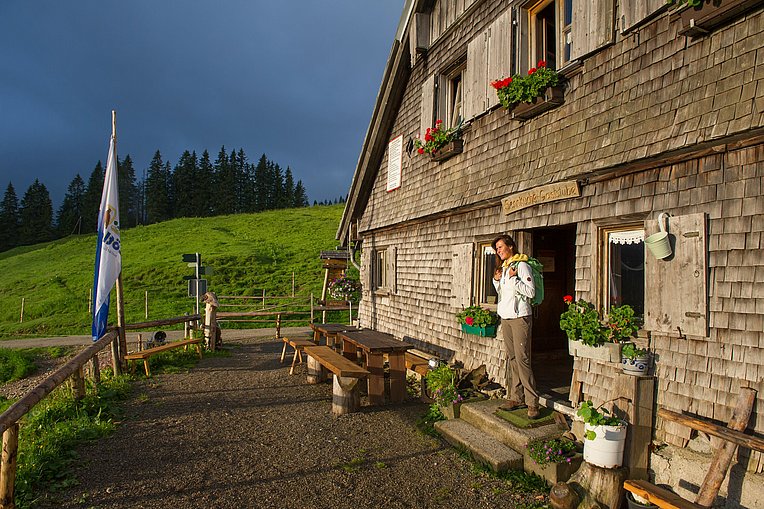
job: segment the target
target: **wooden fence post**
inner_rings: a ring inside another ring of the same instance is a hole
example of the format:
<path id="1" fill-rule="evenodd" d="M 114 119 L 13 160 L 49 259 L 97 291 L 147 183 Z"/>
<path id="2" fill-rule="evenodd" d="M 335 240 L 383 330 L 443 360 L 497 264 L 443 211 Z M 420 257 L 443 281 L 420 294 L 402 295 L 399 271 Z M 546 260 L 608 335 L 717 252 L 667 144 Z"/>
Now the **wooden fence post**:
<path id="1" fill-rule="evenodd" d="M 295 273 L 293 270 L 292 275 L 292 291 L 291 295 L 294 299 L 295 295 Z"/>
<path id="2" fill-rule="evenodd" d="M 21 304 L 20 319 L 20 323 L 23 323 L 23 319 L 25 303 L 25 299 L 26 298 L 22 297 Z"/>
<path id="3" fill-rule="evenodd" d="M 127 347 L 125 331 L 125 325 L 126 325 L 124 304 L 122 275 L 121 271 L 115 283 L 117 302 L 117 320 L 119 343 L 118 342 L 119 364 L 123 372 L 127 367 L 127 361 L 123 358 L 127 353 Z"/>
<path id="4" fill-rule="evenodd" d="M 99 354 L 97 353 L 91 358 L 92 375 L 95 383 L 98 384 L 101 380 L 100 375 L 100 371 Z"/>
<path id="5" fill-rule="evenodd" d="M 207 346 L 210 351 L 215 351 L 216 349 L 217 332 L 216 313 L 218 302 L 216 295 L 212 292 L 207 292 L 204 297 L 203 301 L 206 305 L 205 322 L 204 328 L 205 340 Z"/>
<path id="6" fill-rule="evenodd" d="M 148 292 L 146 289 L 144 298 L 145 302 L 145 318 L 147 321 L 148 317 L 149 310 L 148 301 Z"/>
<path id="7" fill-rule="evenodd" d="M 75 370 L 71 377 L 72 385 L 74 396 L 76 400 L 82 400 L 85 396 L 85 382 L 83 368 L 81 365 L 77 370 Z"/>
<path id="8" fill-rule="evenodd" d="M 14 490 L 16 473 L 19 429 L 18 422 L 14 424 L 8 427 L 3 434 L 2 461 L 0 468 L 0 509 L 15 509 L 14 496 Z"/>

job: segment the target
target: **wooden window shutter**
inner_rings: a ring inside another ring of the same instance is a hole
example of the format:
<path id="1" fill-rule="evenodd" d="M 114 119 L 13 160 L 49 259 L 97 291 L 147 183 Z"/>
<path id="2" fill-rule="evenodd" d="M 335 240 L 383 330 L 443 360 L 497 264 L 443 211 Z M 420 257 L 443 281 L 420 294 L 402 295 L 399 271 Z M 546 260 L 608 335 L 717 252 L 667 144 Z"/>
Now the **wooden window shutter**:
<path id="1" fill-rule="evenodd" d="M 487 83 L 499 79 L 510 76 L 511 74 L 511 58 L 512 50 L 511 27 L 511 11 L 507 10 L 490 25 L 488 32 L 488 53 L 487 57 L 488 67 Z M 493 88 L 489 86 L 487 88 L 487 110 L 499 103 L 498 97 Z"/>
<path id="2" fill-rule="evenodd" d="M 452 295 L 454 299 L 454 308 L 461 309 L 471 306 L 472 275 L 473 271 L 473 247 L 471 243 L 452 246 Z"/>
<path id="3" fill-rule="evenodd" d="M 668 230 L 673 249 L 673 255 L 663 260 L 656 259 L 648 249 L 645 250 L 645 328 L 651 332 L 677 336 L 681 330 L 681 335 L 704 337 L 708 336 L 707 319 L 707 259 L 706 217 L 704 213 L 668 217 Z M 655 218 L 645 221 L 645 237 L 660 231 Z"/>
<path id="4" fill-rule="evenodd" d="M 469 120 L 484 112 L 487 108 L 487 92 L 489 85 L 488 81 L 487 48 L 487 31 L 480 34 L 468 43 L 467 54 L 467 61 L 464 80 L 464 103 L 463 107 L 465 120 Z"/>
<path id="5" fill-rule="evenodd" d="M 426 130 L 434 125 L 435 86 L 437 75 L 432 75 L 425 80 L 422 85 L 421 121 L 419 137 L 423 142 Z"/>
<path id="6" fill-rule="evenodd" d="M 571 60 L 580 58 L 613 42 L 614 38 L 614 0 L 591 0 L 574 2 L 573 6 L 571 31 L 572 37 Z"/>
<path id="7" fill-rule="evenodd" d="M 385 287 L 392 293 L 397 293 L 397 277 L 396 270 L 397 262 L 396 258 L 397 254 L 397 248 L 393 246 L 389 246 L 386 251 L 385 261 L 386 265 L 386 276 L 387 280 L 384 283 Z"/>
<path id="8" fill-rule="evenodd" d="M 644 20 L 652 16 L 656 12 L 669 5 L 665 0 L 623 0 L 620 4 L 620 29 L 622 33 L 627 31 L 639 24 Z"/>
<path id="9" fill-rule="evenodd" d="M 362 288 L 366 290 L 370 290 L 374 289 L 373 286 L 374 278 L 373 274 L 374 260 L 374 250 L 369 250 L 364 253 L 362 251 L 362 271 L 361 278 Z"/>

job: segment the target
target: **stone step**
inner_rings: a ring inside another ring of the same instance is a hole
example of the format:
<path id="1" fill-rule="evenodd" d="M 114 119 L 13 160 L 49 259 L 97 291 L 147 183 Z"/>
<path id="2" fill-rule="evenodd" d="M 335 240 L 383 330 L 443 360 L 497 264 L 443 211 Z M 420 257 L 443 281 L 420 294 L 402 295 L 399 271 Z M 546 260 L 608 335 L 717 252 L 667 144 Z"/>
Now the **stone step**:
<path id="1" fill-rule="evenodd" d="M 545 439 L 559 437 L 563 432 L 556 423 L 548 424 L 532 428 L 519 428 L 494 414 L 498 408 L 504 401 L 500 399 L 491 399 L 483 401 L 461 405 L 460 417 L 484 434 L 489 435 L 522 455 L 526 449 L 529 441 L 536 439 Z"/>
<path id="2" fill-rule="evenodd" d="M 523 456 L 515 451 L 461 419 L 451 419 L 435 422 L 435 428 L 447 442 L 456 447 L 467 450 L 475 460 L 488 466 L 496 472 L 502 472 L 512 469 L 523 469 Z"/>

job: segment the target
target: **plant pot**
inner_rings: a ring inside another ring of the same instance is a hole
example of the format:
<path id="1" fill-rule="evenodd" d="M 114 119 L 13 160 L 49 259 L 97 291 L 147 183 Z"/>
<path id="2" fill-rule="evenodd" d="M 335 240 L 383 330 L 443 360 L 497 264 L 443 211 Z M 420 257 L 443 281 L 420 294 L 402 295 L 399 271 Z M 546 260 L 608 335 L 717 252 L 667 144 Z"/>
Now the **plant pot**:
<path id="1" fill-rule="evenodd" d="M 623 373 L 635 376 L 647 376 L 649 369 L 649 354 L 638 356 L 633 359 L 622 357 L 621 362 Z"/>
<path id="2" fill-rule="evenodd" d="M 642 503 L 635 500 L 633 495 L 630 491 L 626 493 L 626 498 L 628 506 L 628 509 L 654 509 L 658 507 L 657 505 L 648 502 L 647 504 Z"/>
<path id="3" fill-rule="evenodd" d="M 562 85 L 558 85 L 553 87 L 548 87 L 541 96 L 536 98 L 532 103 L 521 102 L 516 104 L 511 111 L 511 118 L 514 120 L 524 121 L 556 107 L 564 103 L 564 95 Z"/>
<path id="4" fill-rule="evenodd" d="M 674 16 L 680 19 L 681 27 L 678 31 L 679 35 L 698 36 L 706 35 L 712 30 L 731 21 L 760 4 L 760 0 L 704 0 L 702 4 L 696 7 L 687 7 L 678 11 Z"/>
<path id="5" fill-rule="evenodd" d="M 559 482 L 565 482 L 570 479 L 573 473 L 577 471 L 583 459 L 582 455 L 578 453 L 573 454 L 570 458 L 572 462 L 554 463 L 548 463 L 544 465 L 537 464 L 530 456 L 527 450 L 524 453 L 524 471 L 534 473 L 546 479 L 549 483 L 553 485 Z"/>
<path id="6" fill-rule="evenodd" d="M 592 426 L 586 422 L 585 427 L 586 432 L 593 431 L 596 435 L 593 440 L 588 439 L 584 439 L 584 446 L 583 459 L 589 463 L 604 468 L 616 468 L 621 466 L 623 461 L 623 456 L 627 427 L 627 423 L 617 426 Z"/>
<path id="7" fill-rule="evenodd" d="M 486 398 L 481 397 L 470 397 L 458 403 L 454 403 L 447 405 L 438 405 L 441 412 L 447 419 L 458 419 L 460 416 L 460 412 L 461 406 L 467 403 L 471 402 L 480 401 Z"/>
<path id="8" fill-rule="evenodd" d="M 435 161 L 443 161 L 455 155 L 463 152 L 463 139 L 457 139 L 453 140 L 442 147 L 435 152 L 431 154 L 431 158 Z"/>
<path id="9" fill-rule="evenodd" d="M 461 324 L 461 328 L 463 332 L 480 336 L 485 337 L 495 337 L 497 332 L 497 325 L 491 325 L 483 327 L 472 326 L 465 324 Z"/>
<path id="10" fill-rule="evenodd" d="M 617 343 L 605 343 L 599 346 L 591 346 L 583 344 L 581 341 L 575 341 L 569 340 L 568 342 L 570 355 L 582 358 L 587 358 L 601 362 L 614 362 L 621 363 L 621 357 L 620 352 L 621 350 L 621 344 Z"/>

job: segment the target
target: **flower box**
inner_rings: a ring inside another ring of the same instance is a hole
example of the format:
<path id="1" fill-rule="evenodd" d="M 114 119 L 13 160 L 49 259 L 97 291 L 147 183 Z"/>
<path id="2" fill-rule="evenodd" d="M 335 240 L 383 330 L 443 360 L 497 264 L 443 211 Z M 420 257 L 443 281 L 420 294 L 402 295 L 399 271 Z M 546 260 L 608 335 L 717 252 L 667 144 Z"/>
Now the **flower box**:
<path id="1" fill-rule="evenodd" d="M 569 340 L 568 342 L 570 355 L 577 357 L 591 359 L 606 363 L 611 362 L 621 363 L 621 344 L 617 343 L 605 343 L 596 347 L 586 345 L 580 341 L 575 341 Z"/>
<path id="2" fill-rule="evenodd" d="M 492 325 L 481 327 L 472 326 L 465 324 L 461 324 L 462 331 L 468 334 L 472 334 L 484 337 L 495 337 L 497 332 L 497 325 Z"/>
<path id="3" fill-rule="evenodd" d="M 675 16 L 679 18 L 681 25 L 678 34 L 695 37 L 704 35 L 716 28 L 735 19 L 754 7 L 760 5 L 760 0 L 704 0 L 702 4 L 696 7 L 687 7 L 677 11 Z"/>
<path id="4" fill-rule="evenodd" d="M 562 85 L 549 87 L 545 90 L 542 96 L 538 97 L 531 103 L 524 102 L 518 103 L 511 109 L 511 118 L 514 120 L 525 121 L 546 111 L 554 108 L 564 103 L 564 94 Z"/>
<path id="5" fill-rule="evenodd" d="M 431 154 L 432 159 L 439 162 L 443 161 L 455 155 L 463 152 L 463 139 L 456 139 L 451 141 Z"/>
<path id="6" fill-rule="evenodd" d="M 570 463 L 566 462 L 558 463 L 549 463 L 542 465 L 537 464 L 530 456 L 527 450 L 524 453 L 524 470 L 530 473 L 534 473 L 544 478 L 549 483 L 553 485 L 559 482 L 565 482 L 569 480 L 573 473 L 577 471 L 583 460 L 582 454 L 578 453 L 573 454 L 570 458 Z"/>

